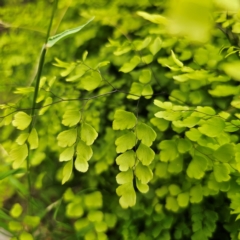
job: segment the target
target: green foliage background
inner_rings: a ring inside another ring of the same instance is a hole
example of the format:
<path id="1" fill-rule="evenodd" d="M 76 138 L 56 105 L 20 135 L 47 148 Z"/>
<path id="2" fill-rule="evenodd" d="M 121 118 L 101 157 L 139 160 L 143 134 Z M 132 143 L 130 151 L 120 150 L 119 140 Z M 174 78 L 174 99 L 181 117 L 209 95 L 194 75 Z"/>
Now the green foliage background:
<path id="1" fill-rule="evenodd" d="M 239 215 L 240 211 L 240 146 L 239 141 L 240 113 L 239 71 L 240 67 L 239 52 L 240 14 L 238 1 L 206 1 L 184 0 L 158 1 L 142 0 L 138 2 L 130 0 L 72 1 L 58 1 L 50 36 L 83 25 L 94 16 L 94 20 L 76 33 L 50 47 L 44 44 L 54 5 L 53 1 L 1 1 L 0 16 L 1 75 L 0 92 L 0 159 L 1 163 L 0 176 L 0 227 L 11 233 L 11 239 L 121 239 L 160 240 L 177 239 L 240 239 Z M 38 92 L 38 86 L 36 78 L 41 49 L 46 49 L 46 56 Z"/>

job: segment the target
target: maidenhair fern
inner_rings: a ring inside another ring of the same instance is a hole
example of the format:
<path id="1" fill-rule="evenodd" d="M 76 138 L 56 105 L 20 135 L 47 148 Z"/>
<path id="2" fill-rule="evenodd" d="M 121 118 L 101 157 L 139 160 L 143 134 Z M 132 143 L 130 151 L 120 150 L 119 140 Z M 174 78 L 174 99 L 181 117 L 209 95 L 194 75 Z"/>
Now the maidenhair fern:
<path id="1" fill-rule="evenodd" d="M 186 239 L 199 240 L 224 238 L 239 239 L 239 209 L 240 159 L 239 130 L 240 126 L 239 103 L 239 68 L 238 14 L 212 2 L 189 0 L 178 5 L 172 0 L 168 5 L 143 1 L 138 6 L 132 1 L 125 3 L 115 1 L 101 1 L 97 4 L 74 2 L 70 8 L 60 1 L 59 8 L 63 13 L 69 8 L 69 15 L 59 27 L 64 31 L 50 38 L 51 24 L 56 28 L 59 16 L 52 18 L 57 5 L 56 1 L 45 42 L 42 49 L 34 86 L 15 86 L 12 101 L 0 103 L 1 135 L 0 156 L 4 161 L 0 176 L 0 190 L 7 193 L 0 200 L 0 227 L 12 233 L 12 239 L 45 239 L 49 238 L 94 239 L 138 239 L 142 240 L 161 239 Z M 6 56 L 5 66 L 13 71 L 18 64 Z M 84 24 L 73 29 L 73 21 L 80 14 Z M 3 33 L 3 47 L 8 39 Z M 26 48 L 35 42 L 24 43 Z"/>

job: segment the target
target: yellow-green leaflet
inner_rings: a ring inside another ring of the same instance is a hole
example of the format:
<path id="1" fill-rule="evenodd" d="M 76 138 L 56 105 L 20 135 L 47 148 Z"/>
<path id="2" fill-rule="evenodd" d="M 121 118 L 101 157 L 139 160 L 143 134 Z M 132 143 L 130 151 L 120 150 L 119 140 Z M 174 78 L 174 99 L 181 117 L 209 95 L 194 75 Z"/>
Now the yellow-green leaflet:
<path id="1" fill-rule="evenodd" d="M 217 182 L 224 182 L 229 181 L 230 178 L 229 173 L 230 175 L 230 170 L 228 166 L 229 165 L 223 164 L 225 163 L 220 163 L 216 162 L 214 165 L 213 169 L 214 169 L 213 173 L 214 173 L 215 178 Z"/>
<path id="2" fill-rule="evenodd" d="M 59 133 L 57 137 L 58 143 L 59 146 L 62 147 L 72 146 L 76 141 L 77 135 L 77 130 L 73 128 L 68 130 L 67 130 L 60 133 Z"/>
<path id="3" fill-rule="evenodd" d="M 14 125 L 17 129 L 22 130 L 26 129 L 30 124 L 32 120 L 32 119 L 29 115 L 24 112 L 19 112 L 14 115 L 14 120 L 12 121 L 13 127 Z"/>
<path id="4" fill-rule="evenodd" d="M 138 148 L 136 152 L 138 158 L 141 162 L 142 164 L 147 166 L 150 165 L 154 158 L 155 154 L 155 152 L 149 147 L 142 143 L 141 143 Z"/>
<path id="5" fill-rule="evenodd" d="M 11 159 L 14 161 L 13 164 L 13 168 L 15 169 L 20 167 L 23 162 L 27 157 L 28 155 L 28 151 L 27 144 L 24 144 L 20 146 L 17 146 L 11 150 L 9 154 Z"/>
<path id="6" fill-rule="evenodd" d="M 76 125 L 80 120 L 81 116 L 80 111 L 76 110 L 68 110 L 64 113 L 62 123 L 63 125 L 71 127 Z"/>
<path id="7" fill-rule="evenodd" d="M 153 175 L 152 171 L 151 170 L 148 166 L 144 166 L 140 161 L 136 167 L 135 172 L 136 177 L 140 180 L 142 184 L 146 184 L 152 179 Z"/>
<path id="8" fill-rule="evenodd" d="M 68 181 L 71 176 L 73 167 L 73 160 L 69 161 L 68 161 L 63 168 L 63 173 L 62 184 L 63 184 Z"/>
<path id="9" fill-rule="evenodd" d="M 171 55 L 173 59 L 173 60 L 177 66 L 178 65 L 179 67 L 183 67 L 184 66 L 182 62 L 178 59 L 177 59 L 175 54 L 171 49 Z"/>
<path id="10" fill-rule="evenodd" d="M 120 171 L 126 171 L 130 168 L 134 166 L 135 161 L 136 157 L 134 151 L 132 150 L 128 150 L 130 151 L 127 151 L 120 155 L 116 158 L 116 162 L 119 166 Z"/>
<path id="11" fill-rule="evenodd" d="M 88 170 L 89 166 L 88 162 L 92 156 L 93 154 L 92 150 L 90 146 L 86 145 L 86 143 L 80 140 L 78 143 L 77 148 L 77 157 L 75 161 L 75 167 L 78 171 L 82 172 L 86 172 Z"/>
<path id="12" fill-rule="evenodd" d="M 87 172 L 88 168 L 89 168 L 89 164 L 88 164 L 87 160 L 86 160 L 78 155 L 75 161 L 75 168 L 80 172 Z"/>
<path id="13" fill-rule="evenodd" d="M 63 151 L 60 155 L 59 161 L 61 162 L 64 161 L 68 161 L 72 159 L 74 154 L 74 146 L 70 146 L 72 147 L 69 147 L 63 150 Z"/>
<path id="14" fill-rule="evenodd" d="M 134 114 L 130 112 L 122 110 L 117 110 L 114 115 L 113 128 L 114 130 L 118 130 L 129 129 L 133 128 L 136 124 L 137 119 L 136 118 Z"/>
<path id="15" fill-rule="evenodd" d="M 94 128 L 90 125 L 84 122 L 83 124 L 82 122 L 81 129 L 81 139 L 88 145 L 92 145 L 97 137 L 98 135 L 98 134 Z"/>
<path id="16" fill-rule="evenodd" d="M 162 46 L 162 39 L 161 41 L 160 37 L 156 37 L 156 38 L 152 44 L 151 44 L 149 48 L 151 52 L 153 55 L 157 54 L 160 50 Z"/>
<path id="17" fill-rule="evenodd" d="M 99 72 L 97 71 L 90 71 L 92 72 L 87 72 L 84 76 L 80 78 L 80 86 L 84 89 L 88 91 L 92 91 L 99 87 L 100 83 L 101 85 L 102 79 L 102 78 Z"/>
<path id="18" fill-rule="evenodd" d="M 126 73 L 130 72 L 131 71 L 139 64 L 141 60 L 139 56 L 134 56 L 130 61 L 125 63 L 119 70 L 120 71 Z"/>
<path id="19" fill-rule="evenodd" d="M 21 205 L 18 203 L 16 203 L 16 205 L 15 203 L 11 209 L 10 213 L 12 217 L 17 218 L 20 216 L 23 210 Z"/>
<path id="20" fill-rule="evenodd" d="M 136 185 L 138 189 L 141 193 L 147 193 L 149 190 L 149 186 L 146 184 L 141 183 L 141 181 L 136 178 Z"/>
<path id="21" fill-rule="evenodd" d="M 146 124 L 142 123 L 138 123 L 136 130 L 137 137 L 144 145 L 145 143 L 145 145 L 150 147 L 155 139 L 156 139 L 157 134 L 156 133 L 151 127 Z"/>
<path id="22" fill-rule="evenodd" d="M 44 102 L 41 109 L 40 108 L 39 115 L 43 115 L 50 107 L 53 101 L 52 97 L 47 97 Z"/>
<path id="23" fill-rule="evenodd" d="M 132 181 L 133 179 L 133 174 L 132 170 L 129 169 L 128 171 L 121 172 L 116 176 L 116 180 L 118 184 L 124 184 Z"/>
<path id="24" fill-rule="evenodd" d="M 30 144 L 30 149 L 34 149 L 38 148 L 38 144 L 39 140 L 38 138 L 38 134 L 35 128 L 33 128 L 30 133 L 28 138 L 29 146 Z"/>
<path id="25" fill-rule="evenodd" d="M 177 198 L 178 205 L 181 207 L 187 207 L 189 203 L 189 192 L 182 192 L 184 193 L 180 193 Z"/>
<path id="26" fill-rule="evenodd" d="M 135 205 L 136 201 L 136 194 L 134 189 L 133 186 L 132 182 L 128 182 L 130 183 L 126 183 L 118 187 L 116 191 L 118 196 L 121 196 L 119 202 L 122 207 L 125 208 L 131 207 Z"/>
<path id="27" fill-rule="evenodd" d="M 150 14 L 146 12 L 140 11 L 138 11 L 137 14 L 145 19 L 154 23 L 161 24 L 165 24 L 167 23 L 167 19 L 164 17 L 160 15 L 156 14 Z"/>
<path id="28" fill-rule="evenodd" d="M 25 143 L 29 136 L 29 133 L 25 132 L 23 133 L 22 133 L 17 137 L 16 142 L 17 144 L 22 145 Z"/>
<path id="29" fill-rule="evenodd" d="M 121 153 L 126 151 L 127 150 L 132 149 L 136 142 L 136 137 L 134 133 L 130 131 L 129 132 L 116 139 L 115 143 L 117 147 L 116 149 L 117 153 Z"/>
<path id="30" fill-rule="evenodd" d="M 201 179 L 204 175 L 207 168 L 207 166 L 208 162 L 206 158 L 202 156 L 194 156 L 194 157 L 190 163 L 187 169 L 187 173 L 190 178 Z"/>
<path id="31" fill-rule="evenodd" d="M 145 84 L 150 82 L 151 81 L 152 73 L 149 69 L 144 69 L 146 70 L 142 70 L 140 75 L 139 80 L 140 82 Z"/>
<path id="32" fill-rule="evenodd" d="M 166 197 L 166 206 L 165 204 L 166 209 L 171 210 L 169 211 L 177 212 L 179 208 L 179 206 L 176 198 L 171 196 L 167 196 L 169 197 Z"/>
<path id="33" fill-rule="evenodd" d="M 19 239 L 22 240 L 34 240 L 32 235 L 30 233 L 26 232 L 22 232 Z"/>

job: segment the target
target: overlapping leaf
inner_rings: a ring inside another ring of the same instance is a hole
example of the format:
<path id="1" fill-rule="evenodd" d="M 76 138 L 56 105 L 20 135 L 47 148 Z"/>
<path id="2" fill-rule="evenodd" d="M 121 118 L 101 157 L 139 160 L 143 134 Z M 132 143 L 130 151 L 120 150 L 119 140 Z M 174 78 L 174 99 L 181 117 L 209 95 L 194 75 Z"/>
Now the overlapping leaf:
<path id="1" fill-rule="evenodd" d="M 59 146 L 62 147 L 72 146 L 76 141 L 77 135 L 77 130 L 73 128 L 68 130 L 67 130 L 60 133 L 59 134 L 57 137 L 58 143 Z"/>
<path id="2" fill-rule="evenodd" d="M 195 128 L 191 128 L 190 130 L 185 132 L 186 137 L 192 141 L 198 141 L 199 139 L 202 135 L 199 130 Z"/>
<path id="3" fill-rule="evenodd" d="M 119 202 L 122 207 L 122 208 L 126 208 L 134 206 L 136 203 L 136 195 L 135 191 L 133 187 L 133 183 L 131 182 L 127 183 L 126 183 L 118 187 L 116 190 L 118 196 L 121 196 Z"/>
<path id="4" fill-rule="evenodd" d="M 168 170 L 168 163 L 164 162 L 158 162 L 155 168 L 155 175 L 161 178 L 167 178 L 169 177 Z"/>
<path id="5" fill-rule="evenodd" d="M 130 182 L 132 182 L 133 178 L 133 173 L 131 169 L 128 170 L 123 172 L 121 172 L 116 176 L 116 180 L 118 184 L 124 184 Z"/>
<path id="6" fill-rule="evenodd" d="M 64 113 L 62 123 L 63 125 L 71 127 L 74 126 L 78 123 L 79 123 L 81 116 L 80 111 L 74 110 L 68 110 Z"/>
<path id="7" fill-rule="evenodd" d="M 138 158 L 141 162 L 142 164 L 147 166 L 150 165 L 154 158 L 155 154 L 155 152 L 149 147 L 142 143 L 141 143 L 138 148 L 136 152 Z"/>
<path id="8" fill-rule="evenodd" d="M 65 165 L 63 169 L 62 176 L 63 174 L 62 183 L 63 184 L 69 180 L 72 174 L 73 162 L 73 160 L 69 161 L 65 164 Z"/>
<path id="9" fill-rule="evenodd" d="M 86 160 L 82 158 L 78 155 L 75 161 L 75 168 L 80 172 L 87 172 L 89 167 L 89 165 L 87 161 L 88 160 Z"/>
<path id="10" fill-rule="evenodd" d="M 190 116 L 186 118 L 182 121 L 182 125 L 185 127 L 187 127 L 191 128 L 198 124 L 198 122 L 199 122 L 201 118 L 196 116 Z"/>
<path id="11" fill-rule="evenodd" d="M 154 104 L 159 107 L 163 109 L 170 110 L 173 108 L 173 104 L 170 102 L 163 102 L 159 100 L 154 100 Z"/>
<path id="12" fill-rule="evenodd" d="M 206 121 L 202 126 L 198 128 L 201 133 L 206 135 L 207 136 L 212 137 L 216 137 L 223 132 L 223 131 L 225 127 L 225 123 L 223 119 L 216 117 L 214 118 L 212 118 Z"/>
<path id="13" fill-rule="evenodd" d="M 198 184 L 194 186 L 190 189 L 190 202 L 193 203 L 200 203 L 202 201 L 203 197 L 202 186 L 201 184 Z"/>
<path id="14" fill-rule="evenodd" d="M 33 128 L 30 133 L 28 138 L 29 146 L 30 144 L 30 149 L 34 149 L 38 148 L 39 139 L 38 138 L 38 134 L 35 128 Z"/>
<path id="15" fill-rule="evenodd" d="M 174 184 L 170 184 L 168 188 L 169 190 L 170 195 L 172 196 L 176 196 L 181 193 L 181 189 L 178 185 Z"/>
<path id="16" fill-rule="evenodd" d="M 120 130 L 129 129 L 133 128 L 136 124 L 137 120 L 134 114 L 133 113 L 122 110 L 118 110 L 115 112 L 113 124 L 113 129 L 116 130 Z"/>
<path id="17" fill-rule="evenodd" d="M 168 164 L 168 166 L 167 171 L 172 174 L 177 174 L 181 172 L 182 172 L 183 168 L 183 158 L 181 155 L 175 159 Z"/>
<path id="18" fill-rule="evenodd" d="M 94 128 L 90 125 L 84 122 L 83 124 L 82 122 L 81 129 L 81 139 L 88 145 L 92 145 L 96 138 L 97 138 L 98 134 Z"/>
<path id="19" fill-rule="evenodd" d="M 177 201 L 179 206 L 183 208 L 188 206 L 189 202 L 189 192 L 182 192 L 184 193 L 180 193 L 177 197 Z"/>
<path id="20" fill-rule="evenodd" d="M 171 55 L 173 60 L 177 66 L 182 67 L 184 66 L 182 62 L 178 59 L 177 58 L 174 52 L 171 50 Z"/>
<path id="21" fill-rule="evenodd" d="M 142 92 L 142 97 L 143 95 L 146 99 L 150 99 L 152 97 L 153 93 L 154 93 L 151 85 L 150 84 L 146 84 L 143 89 Z"/>
<path id="22" fill-rule="evenodd" d="M 136 137 L 134 133 L 130 131 L 129 132 L 116 139 L 115 143 L 117 147 L 116 150 L 117 153 L 122 153 L 126 151 L 127 150 L 131 149 L 135 146 L 136 142 Z"/>
<path id="23" fill-rule="evenodd" d="M 60 155 L 59 161 L 61 162 L 64 161 L 68 161 L 72 159 L 74 154 L 74 146 L 73 146 L 66 148 Z"/>
<path id="24" fill-rule="evenodd" d="M 164 131 L 167 130 L 167 129 L 169 125 L 169 121 L 165 120 L 166 119 L 152 118 L 150 121 L 153 125 L 157 127 L 160 131 Z"/>
<path id="25" fill-rule="evenodd" d="M 144 84 L 149 83 L 151 81 L 152 73 L 149 69 L 144 69 L 143 71 L 142 69 L 139 79 L 139 81 Z"/>
<path id="26" fill-rule="evenodd" d="M 155 14 L 150 14 L 146 12 L 140 11 L 138 11 L 137 14 L 147 20 L 157 24 L 165 24 L 167 23 L 167 19 L 161 15 Z"/>
<path id="27" fill-rule="evenodd" d="M 29 133 L 25 132 L 26 133 L 21 133 L 16 140 L 16 141 L 18 145 L 23 145 L 25 143 L 29 136 Z"/>
<path id="28" fill-rule="evenodd" d="M 52 97 L 47 97 L 44 102 L 41 109 L 40 108 L 39 115 L 43 115 L 50 107 L 53 101 Z"/>
<path id="29" fill-rule="evenodd" d="M 141 142 L 147 146 L 151 146 L 153 141 L 155 140 L 157 135 L 155 131 L 149 126 L 146 124 L 142 123 L 138 123 L 136 129 L 137 138 L 140 140 L 141 140 Z"/>
<path id="30" fill-rule="evenodd" d="M 207 168 L 207 166 L 208 162 L 206 158 L 201 156 L 194 156 L 194 157 L 190 163 L 187 169 L 187 174 L 190 178 L 201 179 L 204 175 Z"/>
<path id="31" fill-rule="evenodd" d="M 127 171 L 128 169 L 133 167 L 135 163 L 135 158 L 136 158 L 135 154 L 133 150 L 128 150 L 130 151 L 127 151 L 120 155 L 116 158 L 116 163 L 119 165 L 119 169 L 122 171 Z"/>
<path id="32" fill-rule="evenodd" d="M 80 80 L 80 84 L 79 86 L 88 91 L 92 91 L 96 89 L 100 84 L 102 80 L 102 78 L 99 72 L 97 71 L 92 71 L 88 73 L 86 73 L 83 77 L 82 76 Z"/>
<path id="33" fill-rule="evenodd" d="M 230 175 L 229 177 L 230 171 L 227 165 L 223 163 L 224 164 L 220 163 L 214 163 L 214 168 L 213 166 L 214 171 L 214 175 L 217 182 L 225 182 L 230 180 Z"/>
<path id="34" fill-rule="evenodd" d="M 230 143 L 226 144 L 225 144 L 220 147 L 215 151 L 213 155 L 214 155 L 214 157 L 218 160 L 216 161 L 225 162 L 229 162 L 234 159 L 235 153 L 233 144 L 228 144 Z"/>
<path id="35" fill-rule="evenodd" d="M 144 166 L 141 162 L 139 162 L 135 169 L 135 173 L 136 177 L 140 180 L 142 184 L 146 184 L 152 179 L 153 175 L 152 171 L 151 170 L 148 166 Z"/>
<path id="36" fill-rule="evenodd" d="M 166 209 L 170 211 L 177 212 L 179 210 L 179 206 L 176 198 L 171 196 L 168 196 L 166 199 L 166 206 L 165 204 Z"/>
<path id="37" fill-rule="evenodd" d="M 77 148 L 77 157 L 75 161 L 75 167 L 78 171 L 82 172 L 86 172 L 87 171 L 89 166 L 88 162 L 92 156 L 93 154 L 92 150 L 90 146 L 86 145 L 86 143 L 80 140 L 78 143 Z"/>
<path id="38" fill-rule="evenodd" d="M 159 145 L 160 150 L 161 148 L 160 155 L 160 160 L 165 162 L 170 161 L 171 161 L 177 158 L 179 154 L 177 150 L 177 146 L 175 141 L 173 140 L 163 140 Z"/>
<path id="39" fill-rule="evenodd" d="M 14 120 L 12 121 L 13 127 L 14 125 L 17 129 L 22 130 L 26 129 L 30 124 L 32 120 L 32 119 L 29 115 L 24 112 L 19 112 L 14 115 Z"/>
<path id="40" fill-rule="evenodd" d="M 177 148 L 180 153 L 184 153 L 190 150 L 192 146 L 191 142 L 187 139 L 180 138 L 182 139 L 178 139 L 177 144 Z"/>
<path id="41" fill-rule="evenodd" d="M 144 86 L 143 84 L 137 82 L 133 82 L 130 89 L 129 93 L 127 97 L 129 99 L 137 100 L 138 99 L 141 97 Z"/>
<path id="42" fill-rule="evenodd" d="M 160 188 L 156 189 L 156 191 L 155 192 L 158 197 L 161 198 L 167 195 L 165 194 L 168 194 L 168 187 L 165 185 L 161 186 Z"/>
<path id="43" fill-rule="evenodd" d="M 141 181 L 136 178 L 136 185 L 138 189 L 141 193 L 147 193 L 149 190 L 149 186 L 146 184 L 142 184 Z"/>
<path id="44" fill-rule="evenodd" d="M 131 62 L 126 62 L 120 69 L 119 71 L 126 73 L 130 72 L 131 71 L 139 64 L 141 60 L 139 56 L 135 56 L 129 61 Z"/>
<path id="45" fill-rule="evenodd" d="M 150 46 L 149 49 L 154 56 L 157 52 L 158 53 L 162 46 L 162 40 L 158 37 L 156 37 L 156 38 Z"/>
<path id="46" fill-rule="evenodd" d="M 9 154 L 11 159 L 14 161 L 14 167 L 15 169 L 20 167 L 20 166 L 27 157 L 28 155 L 28 151 L 27 144 L 24 144 L 20 146 L 17 146 L 11 150 Z"/>

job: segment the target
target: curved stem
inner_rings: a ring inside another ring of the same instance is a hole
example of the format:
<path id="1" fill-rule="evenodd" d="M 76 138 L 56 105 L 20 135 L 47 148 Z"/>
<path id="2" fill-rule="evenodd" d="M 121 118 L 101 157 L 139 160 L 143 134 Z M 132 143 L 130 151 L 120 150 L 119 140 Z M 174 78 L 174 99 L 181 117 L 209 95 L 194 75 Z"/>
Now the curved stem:
<path id="1" fill-rule="evenodd" d="M 47 35 L 46 34 L 45 44 L 46 44 L 50 35 L 50 32 L 51 30 L 54 17 L 58 2 L 58 0 L 54 0 L 54 5 L 52 11 L 52 13 L 50 21 L 48 28 Z"/>
<path id="2" fill-rule="evenodd" d="M 46 37 L 45 42 L 41 51 L 40 59 L 39 61 L 36 79 L 35 89 L 33 98 L 31 115 L 32 119 L 31 125 L 30 125 L 29 129 L 29 133 L 31 132 L 34 126 L 34 123 L 33 118 L 35 113 L 36 105 L 36 101 L 38 96 L 40 81 L 44 64 L 46 52 L 47 51 L 46 44 L 50 35 L 50 33 L 52 26 L 53 20 L 57 6 L 58 0 L 54 0 L 54 4 L 53 7 L 50 21 Z M 31 198 L 31 188 L 32 188 L 30 172 L 30 154 L 28 154 L 27 161 L 27 173 L 29 192 L 29 197 L 28 201 L 30 202 Z M 28 152 L 30 149 L 29 144 L 28 146 Z"/>

